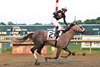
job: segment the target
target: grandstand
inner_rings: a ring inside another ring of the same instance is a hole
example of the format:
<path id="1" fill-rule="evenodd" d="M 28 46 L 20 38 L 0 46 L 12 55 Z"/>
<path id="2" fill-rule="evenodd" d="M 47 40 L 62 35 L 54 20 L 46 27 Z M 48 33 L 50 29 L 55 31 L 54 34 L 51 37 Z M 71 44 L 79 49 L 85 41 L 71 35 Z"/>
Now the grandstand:
<path id="1" fill-rule="evenodd" d="M 26 35 L 28 33 L 38 30 L 42 29 L 45 30 L 53 28 L 52 26 L 48 25 L 0 25 L 0 36 L 11 36 L 15 35 L 19 36 L 17 35 L 21 36 Z"/>
<path id="2" fill-rule="evenodd" d="M 15 36 L 13 35 L 18 36 L 22 36 L 27 34 L 28 33 L 38 30 L 42 29 L 45 30 L 53 29 L 53 26 L 51 25 L 0 25 L 0 36 Z M 84 27 L 85 27 L 88 33 L 85 35 L 100 35 L 100 25 L 98 24 L 80 24 Z M 76 35 L 81 35 L 77 33 L 76 33 Z M 65 27 L 65 26 L 64 25 L 64 27 Z"/>

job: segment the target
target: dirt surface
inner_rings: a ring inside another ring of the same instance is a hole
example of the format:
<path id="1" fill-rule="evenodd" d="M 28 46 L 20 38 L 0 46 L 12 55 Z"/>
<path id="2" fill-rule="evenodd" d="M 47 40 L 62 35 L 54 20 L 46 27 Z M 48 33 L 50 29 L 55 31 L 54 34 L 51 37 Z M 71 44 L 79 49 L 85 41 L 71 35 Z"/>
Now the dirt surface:
<path id="1" fill-rule="evenodd" d="M 81 56 L 71 56 L 67 58 L 60 58 L 56 60 L 50 60 L 47 62 L 45 62 L 44 58 L 43 58 L 39 56 L 39 60 L 40 64 L 39 66 L 34 65 L 34 59 L 32 55 L 19 55 L 5 54 L 0 54 L 0 67 L 100 67 L 100 55 L 95 55 Z"/>

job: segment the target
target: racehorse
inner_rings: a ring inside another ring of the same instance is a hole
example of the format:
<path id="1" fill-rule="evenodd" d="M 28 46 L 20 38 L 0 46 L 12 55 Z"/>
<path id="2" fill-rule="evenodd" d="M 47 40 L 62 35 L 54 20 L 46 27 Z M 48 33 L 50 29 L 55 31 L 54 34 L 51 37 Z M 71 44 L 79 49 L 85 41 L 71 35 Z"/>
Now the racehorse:
<path id="1" fill-rule="evenodd" d="M 84 28 L 78 24 L 76 23 L 71 23 L 63 32 L 63 33 L 59 38 L 57 42 L 56 48 L 57 48 L 56 56 L 54 57 L 44 57 L 46 61 L 49 59 L 57 59 L 59 56 L 62 50 L 66 51 L 67 53 L 68 51 L 68 55 L 66 57 L 70 56 L 71 55 L 71 51 L 68 49 L 68 45 L 71 39 L 72 39 L 76 32 L 83 33 L 85 32 L 85 28 Z M 41 64 L 38 62 L 37 54 L 36 56 L 35 50 L 37 50 L 37 53 L 41 54 L 41 49 L 42 49 L 44 45 L 50 45 L 55 47 L 55 40 L 48 40 L 47 38 L 48 32 L 45 30 L 39 30 L 33 33 L 31 33 L 27 35 L 22 38 L 18 38 L 17 40 L 21 42 L 23 42 L 27 40 L 29 37 L 34 43 L 34 47 L 30 49 L 33 54 L 33 55 L 35 58 L 35 64 L 37 65 Z"/>

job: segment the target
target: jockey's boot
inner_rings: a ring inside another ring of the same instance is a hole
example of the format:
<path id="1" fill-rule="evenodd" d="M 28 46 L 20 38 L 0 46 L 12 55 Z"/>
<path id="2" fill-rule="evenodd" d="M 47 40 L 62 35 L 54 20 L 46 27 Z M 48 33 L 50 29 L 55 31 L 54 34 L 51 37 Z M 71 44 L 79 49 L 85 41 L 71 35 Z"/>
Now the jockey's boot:
<path id="1" fill-rule="evenodd" d="M 56 34 L 55 42 L 55 46 L 56 48 L 57 42 L 62 33 L 62 31 L 57 31 Z"/>
<path id="2" fill-rule="evenodd" d="M 57 41 L 62 34 L 62 31 L 57 31 L 56 39 Z"/>

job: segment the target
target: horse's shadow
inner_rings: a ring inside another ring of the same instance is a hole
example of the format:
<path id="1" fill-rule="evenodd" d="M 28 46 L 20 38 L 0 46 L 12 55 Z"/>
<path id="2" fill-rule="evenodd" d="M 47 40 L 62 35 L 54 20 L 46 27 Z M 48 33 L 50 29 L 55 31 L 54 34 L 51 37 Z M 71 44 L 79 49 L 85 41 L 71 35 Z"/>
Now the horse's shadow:
<path id="1" fill-rule="evenodd" d="M 74 60 L 70 60 L 64 59 L 66 60 L 60 59 L 56 59 L 54 60 L 50 60 L 47 62 L 44 61 L 40 63 L 43 64 L 69 64 L 78 63 L 82 61 Z"/>

